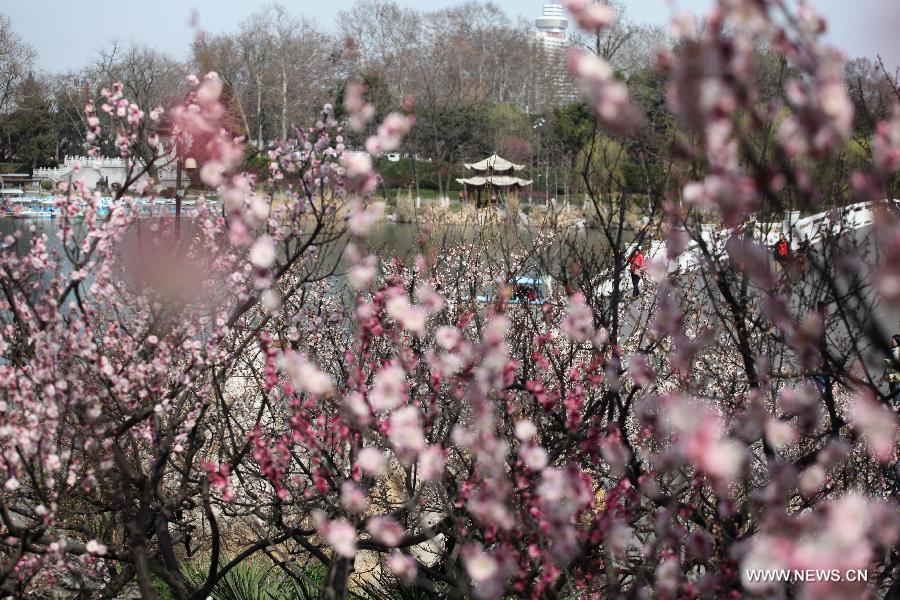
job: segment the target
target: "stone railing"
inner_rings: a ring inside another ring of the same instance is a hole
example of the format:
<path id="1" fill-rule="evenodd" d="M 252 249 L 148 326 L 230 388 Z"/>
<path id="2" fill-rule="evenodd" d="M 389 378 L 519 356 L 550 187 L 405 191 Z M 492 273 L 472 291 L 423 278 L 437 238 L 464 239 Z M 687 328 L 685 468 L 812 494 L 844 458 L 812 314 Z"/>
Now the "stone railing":
<path id="1" fill-rule="evenodd" d="M 124 180 L 124 172 L 129 163 L 120 157 L 67 156 L 60 166 L 49 168 L 38 168 L 33 170 L 33 177 L 37 179 L 48 179 L 54 181 L 59 181 L 67 178 L 78 165 L 82 171 L 107 169 L 114 172 L 121 172 Z M 160 168 L 161 178 L 173 178 L 175 169 L 173 163 Z M 108 176 L 112 174 L 107 172 Z"/>

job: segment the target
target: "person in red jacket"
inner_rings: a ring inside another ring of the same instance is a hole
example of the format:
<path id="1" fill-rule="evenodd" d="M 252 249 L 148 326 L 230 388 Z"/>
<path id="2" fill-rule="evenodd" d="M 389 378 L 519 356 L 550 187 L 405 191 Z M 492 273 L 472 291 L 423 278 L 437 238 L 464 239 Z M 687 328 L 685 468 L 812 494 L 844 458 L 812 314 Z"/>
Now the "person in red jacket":
<path id="1" fill-rule="evenodd" d="M 790 258 L 790 246 L 783 233 L 781 234 L 774 247 L 774 255 L 776 267 L 776 273 L 780 271 L 783 268 Z"/>
<path id="2" fill-rule="evenodd" d="M 632 256 L 630 260 L 630 271 L 633 290 L 633 298 L 639 297 L 640 291 L 641 272 L 644 266 L 645 258 L 642 251 L 639 247 Z"/>

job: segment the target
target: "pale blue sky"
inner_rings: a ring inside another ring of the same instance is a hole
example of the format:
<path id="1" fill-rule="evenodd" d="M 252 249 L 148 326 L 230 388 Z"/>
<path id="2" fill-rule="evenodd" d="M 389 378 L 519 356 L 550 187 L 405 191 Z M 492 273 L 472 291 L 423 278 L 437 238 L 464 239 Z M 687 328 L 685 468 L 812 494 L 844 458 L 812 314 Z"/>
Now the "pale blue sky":
<path id="1" fill-rule="evenodd" d="M 186 55 L 193 34 L 189 22 L 192 11 L 196 9 L 201 27 L 210 32 L 233 31 L 246 16 L 272 0 L 46 0 L 1 0 L 0 11 L 11 19 L 17 32 L 37 49 L 40 69 L 55 71 L 82 66 L 92 60 L 98 49 L 114 39 L 149 44 L 181 57 Z M 829 39 L 852 56 L 881 54 L 890 65 L 900 65 L 900 2 L 896 0 L 814 0 L 814 5 L 830 19 Z M 712 4 L 711 0 L 626 0 L 629 15 L 633 20 L 646 23 L 666 24 L 672 12 L 671 4 L 695 12 L 704 10 Z M 336 13 L 351 6 L 354 0 L 281 0 L 291 11 L 311 17 L 325 29 L 334 29 Z M 541 11 L 543 0 L 494 0 L 511 16 L 537 17 Z M 401 4 L 427 9 L 457 5 L 454 0 L 397 0 Z"/>

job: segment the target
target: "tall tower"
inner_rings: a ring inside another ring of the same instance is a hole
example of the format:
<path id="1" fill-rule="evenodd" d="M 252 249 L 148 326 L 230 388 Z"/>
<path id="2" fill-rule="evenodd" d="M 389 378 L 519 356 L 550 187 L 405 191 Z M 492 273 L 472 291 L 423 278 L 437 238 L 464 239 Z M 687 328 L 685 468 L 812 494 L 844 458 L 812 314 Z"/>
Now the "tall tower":
<path id="1" fill-rule="evenodd" d="M 535 23 L 539 37 L 543 42 L 546 48 L 551 49 L 561 49 L 566 45 L 567 37 L 568 20 L 565 18 L 562 5 L 555 3 L 545 3 L 543 6 L 543 15 L 536 19 Z"/>

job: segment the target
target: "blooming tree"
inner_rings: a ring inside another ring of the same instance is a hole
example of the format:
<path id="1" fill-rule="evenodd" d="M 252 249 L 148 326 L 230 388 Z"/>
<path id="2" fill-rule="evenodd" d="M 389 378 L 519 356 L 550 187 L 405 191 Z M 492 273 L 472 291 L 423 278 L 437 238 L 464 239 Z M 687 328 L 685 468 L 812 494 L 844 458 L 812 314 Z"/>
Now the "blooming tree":
<path id="1" fill-rule="evenodd" d="M 263 556 L 293 583 L 285 597 L 394 597 L 417 591 L 449 597 L 734 597 L 781 594 L 789 584 L 810 598 L 898 590 L 897 417 L 873 368 L 873 359 L 892 359 L 882 315 L 895 309 L 900 289 L 900 218 L 882 201 L 898 167 L 900 114 L 877 126 L 866 167 L 849 174 L 856 200 L 871 203 L 876 219 L 864 239 L 840 228 L 846 216 L 835 210 L 831 227 L 792 264 L 776 272 L 764 243 L 770 218 L 827 192 L 809 180 L 806 164 L 841 153 L 853 116 L 837 53 L 819 40 L 825 25 L 806 3 L 791 10 L 780 2 L 720 0 L 699 30 L 677 17 L 678 46 L 659 55 L 659 75 L 668 90 L 670 126 L 661 126 L 599 56 L 573 49 L 569 61 L 596 115 L 596 129 L 622 142 L 597 145 L 584 173 L 605 243 L 599 250 L 557 230 L 525 249 L 508 247 L 489 218 L 474 241 L 451 243 L 427 226 L 414 261 L 378 260 L 366 240 L 379 216 L 367 198 L 379 185 L 371 155 L 395 150 L 414 124 L 413 114 L 391 113 L 378 125 L 361 85 L 347 87 L 344 124 L 325 105 L 318 122 L 268 150 L 269 176 L 264 182 L 242 172 L 242 140 L 230 133 L 219 77 L 194 78 L 186 102 L 166 111 L 138 107 L 116 86 L 84 109 L 91 141 L 112 135 L 123 158 L 165 117 L 173 135 L 190 138 L 204 184 L 217 190 L 219 202 L 200 201 L 181 236 L 166 221 L 140 217 L 152 167 L 138 161 L 105 212 L 99 196 L 75 178 L 55 199 L 61 214 L 55 236 L 20 230 L 0 254 L 0 406 L 2 558 L 0 584 L 5 593 L 26 596 L 55 585 L 111 597 L 133 588 L 154 599 L 163 585 L 176 598 L 206 598 L 245 562 Z M 670 136 L 666 179 L 648 177 L 642 220 L 629 221 L 632 201 L 614 179 L 616 153 L 646 151 L 649 136 Z M 760 98 L 755 76 L 753 38 L 765 38 L 792 66 L 784 98 Z M 658 234 L 666 250 L 647 266 L 645 289 L 628 302 L 623 276 L 637 247 Z M 762 569 L 868 571 L 868 584 L 844 577 L 794 583 L 765 581 L 752 575 Z M 515 277 L 536 265 L 553 274 L 562 288 L 535 304 L 516 296 Z M 567 5 L 582 28 L 601 33 L 614 17 L 604 5 L 568 0 Z M 345 148 L 347 131 L 373 131 L 361 153 Z M 691 247 L 694 269 L 672 269 Z M 498 291 L 484 301 L 476 296 L 491 283 Z"/>

